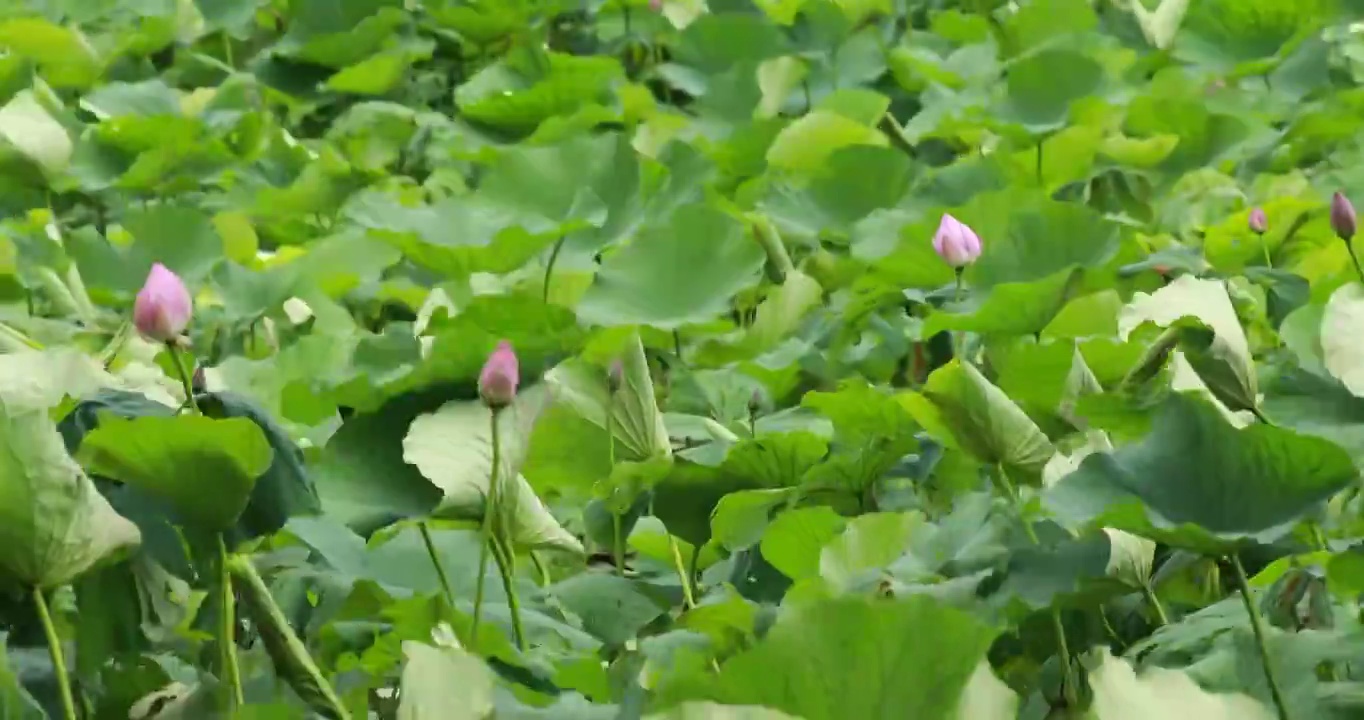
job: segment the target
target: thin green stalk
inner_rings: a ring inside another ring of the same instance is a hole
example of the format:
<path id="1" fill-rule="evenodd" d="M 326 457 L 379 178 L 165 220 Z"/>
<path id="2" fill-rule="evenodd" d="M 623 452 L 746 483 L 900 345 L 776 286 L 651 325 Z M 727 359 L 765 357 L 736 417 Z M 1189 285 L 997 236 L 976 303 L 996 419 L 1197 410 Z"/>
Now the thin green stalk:
<path id="1" fill-rule="evenodd" d="M 1145 583 L 1142 583 L 1141 588 L 1143 595 L 1156 614 L 1160 626 L 1165 626 L 1170 624 L 1168 616 L 1162 604 L 1152 588 Z"/>
<path id="2" fill-rule="evenodd" d="M 100 351 L 101 364 L 106 371 L 110 369 L 129 339 L 135 331 L 132 323 L 125 320 L 120 326 L 108 344 Z"/>
<path id="3" fill-rule="evenodd" d="M 195 414 L 202 414 L 196 400 L 192 382 L 192 378 L 176 345 L 169 341 L 166 345 L 170 353 L 178 376 L 181 382 L 188 402 Z"/>
<path id="4" fill-rule="evenodd" d="M 539 581 L 539 586 L 544 587 L 550 585 L 552 581 L 551 575 L 548 567 L 545 563 L 540 554 L 533 550 L 528 553 L 536 570 Z"/>
<path id="5" fill-rule="evenodd" d="M 1345 243 L 1354 267 L 1359 278 L 1364 282 L 1364 267 L 1362 267 L 1358 258 L 1353 248 L 1351 241 L 1346 240 Z"/>
<path id="6" fill-rule="evenodd" d="M 495 534 L 490 543 L 494 558 L 499 568 L 499 574 L 501 578 L 506 596 L 513 630 L 514 639 L 518 649 L 523 651 L 527 649 L 526 637 L 521 619 L 519 597 L 515 587 L 515 554 L 509 542 Z"/>
<path id="7" fill-rule="evenodd" d="M 547 304 L 549 303 L 550 284 L 553 272 L 558 258 L 567 236 L 566 234 L 561 234 L 556 241 L 551 251 L 550 256 L 547 262 L 543 284 L 542 297 L 542 301 Z"/>
<path id="8" fill-rule="evenodd" d="M 694 591 L 692 587 L 691 576 L 684 564 L 681 555 L 680 548 L 675 537 L 669 531 L 668 536 L 669 547 L 675 570 L 680 582 L 684 600 L 684 609 L 690 609 L 696 606 Z M 653 504 L 651 499 L 648 510 L 649 514 L 655 516 Z"/>
<path id="9" fill-rule="evenodd" d="M 501 486 L 495 497 L 489 536 L 494 559 L 497 563 L 503 583 L 514 633 L 518 649 L 525 650 L 527 645 L 520 615 L 520 605 L 514 582 L 516 571 L 516 556 L 510 518 L 518 504 L 516 478 L 507 476 L 498 467 L 491 474 Z M 500 466 L 501 460 L 501 445 L 498 418 L 500 411 L 495 411 L 492 416 L 492 440 L 494 461 Z"/>
<path id="10" fill-rule="evenodd" d="M 43 345 L 20 331 L 4 323 L 0 323 L 0 351 L 7 352 L 17 352 L 29 349 L 42 350 Z"/>
<path id="11" fill-rule="evenodd" d="M 433 541 L 428 521 L 423 518 L 418 524 L 425 548 L 434 567 L 443 592 L 444 598 L 452 611 L 455 606 L 455 599 L 449 579 Z"/>
<path id="12" fill-rule="evenodd" d="M 1075 708 L 1079 707 L 1078 696 L 1078 679 L 1071 661 L 1071 657 L 1060 609 L 1054 605 L 1051 609 L 1051 618 L 1058 645 L 1058 654 L 1063 665 L 1064 681 L 1064 696 L 1068 707 Z M 1034 545 L 1041 546 L 1041 541 L 1031 523 L 1023 514 L 1021 497 L 1011 483 L 1002 465 L 997 465 L 995 474 L 998 482 L 1017 513 L 1027 536 Z"/>
<path id="13" fill-rule="evenodd" d="M 1044 143 L 1040 138 L 1037 145 L 1037 151 L 1035 169 L 1036 179 L 1040 188 L 1044 186 L 1043 165 L 1044 152 L 1043 154 Z"/>
<path id="14" fill-rule="evenodd" d="M 1262 250 L 1267 267 L 1271 269 L 1273 268 L 1273 264 L 1271 254 L 1263 233 L 1260 233 L 1259 236 L 1261 243 Z"/>
<path id="15" fill-rule="evenodd" d="M 45 634 L 57 682 L 64 720 L 77 720 L 74 699 L 61 645 L 61 641 L 55 626 L 45 597 L 41 588 L 34 587 L 32 594 Z"/>
<path id="16" fill-rule="evenodd" d="M 487 536 L 486 530 L 481 530 L 480 534 L 482 537 L 478 569 L 478 575 L 476 582 L 471 634 L 473 642 L 477 647 L 482 607 L 484 596 L 487 563 L 490 552 L 490 543 Z"/>
<path id="17" fill-rule="evenodd" d="M 235 610 L 235 600 L 228 563 L 229 553 L 222 533 L 218 533 L 217 540 L 219 563 L 220 608 L 219 619 L 218 642 L 221 659 L 221 665 L 224 676 L 226 699 L 224 704 L 229 712 L 245 704 L 240 668 L 236 651 L 235 632 L 236 617 Z"/>
<path id="18" fill-rule="evenodd" d="M 613 540 L 612 549 L 615 568 L 617 576 L 624 577 L 624 543 L 622 535 L 623 530 L 621 513 L 615 509 L 615 495 L 619 489 L 612 486 L 610 490 L 612 497 L 610 508 L 612 519 Z M 614 441 L 614 422 L 615 394 L 614 391 L 611 395 L 606 418 L 606 425 L 608 448 L 608 467 L 614 470 L 615 464 Z"/>
<path id="19" fill-rule="evenodd" d="M 952 332 L 953 356 L 959 359 L 960 363 L 965 361 L 961 354 L 965 344 L 965 331 Z M 963 282 L 964 268 L 956 268 L 954 274 L 955 279 L 954 300 L 954 304 L 959 304 L 962 300 L 964 287 Z"/>
<path id="20" fill-rule="evenodd" d="M 222 36 L 225 64 L 231 68 L 235 68 L 235 64 L 233 51 L 229 34 L 225 31 L 223 31 Z"/>
<path id="21" fill-rule="evenodd" d="M 692 609 L 697 605 L 689 577 L 689 573 L 684 565 L 679 546 L 674 536 L 669 533 L 669 542 L 673 563 L 681 584 L 684 602 L 684 609 Z"/>
<path id="22" fill-rule="evenodd" d="M 500 409 L 494 408 L 491 413 L 491 429 L 492 461 L 490 473 L 489 488 L 480 529 L 480 553 L 478 574 L 476 584 L 472 622 L 472 635 L 476 644 L 478 638 L 486 577 L 487 563 L 491 548 L 492 526 L 498 503 L 499 479 L 501 461 L 498 422 Z"/>
<path id="23" fill-rule="evenodd" d="M 1291 715 L 1272 667 L 1271 659 L 1267 644 L 1263 618 L 1252 596 L 1246 574 L 1238 555 L 1230 554 L 1229 559 L 1234 571 L 1234 577 L 1252 626 L 1253 631 L 1272 699 L 1277 709 L 1280 720 L 1291 720 Z"/>

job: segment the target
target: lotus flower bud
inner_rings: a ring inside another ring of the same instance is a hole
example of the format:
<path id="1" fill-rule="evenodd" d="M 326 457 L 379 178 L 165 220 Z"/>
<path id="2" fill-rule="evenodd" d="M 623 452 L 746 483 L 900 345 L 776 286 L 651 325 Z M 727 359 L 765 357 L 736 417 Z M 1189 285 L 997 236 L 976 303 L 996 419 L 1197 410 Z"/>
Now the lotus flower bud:
<path id="1" fill-rule="evenodd" d="M 488 407 L 496 409 L 506 407 L 514 400 L 519 383 L 519 365 L 517 357 L 510 343 L 502 339 L 488 358 L 481 371 L 479 378 L 479 390 L 481 398 Z"/>
<path id="2" fill-rule="evenodd" d="M 1337 191 L 1333 195 L 1330 212 L 1330 222 L 1332 228 L 1340 238 L 1347 241 L 1351 240 L 1356 230 L 1356 213 L 1352 204 L 1342 193 Z"/>
<path id="3" fill-rule="evenodd" d="M 138 331 L 147 338 L 162 342 L 173 342 L 185 330 L 192 316 L 192 297 L 181 279 L 173 272 L 159 262 L 152 267 L 143 287 L 136 296 L 134 308 L 134 323 Z"/>
<path id="4" fill-rule="evenodd" d="M 1248 219 L 1248 224 L 1250 229 L 1257 234 L 1264 234 L 1267 230 L 1267 217 L 1264 211 L 1261 207 L 1255 207 L 1249 212 Z"/>
<path id="5" fill-rule="evenodd" d="M 748 404 L 748 409 L 750 416 L 756 416 L 762 409 L 764 401 L 764 395 L 761 388 L 756 388 L 751 395 Z"/>
<path id="6" fill-rule="evenodd" d="M 613 395 L 618 392 L 623 383 L 623 365 L 620 359 L 613 360 L 608 369 L 607 380 L 609 392 Z"/>
<path id="7" fill-rule="evenodd" d="M 191 384 L 193 392 L 198 393 L 206 392 L 207 388 L 206 374 L 203 365 L 197 365 L 192 373 Z"/>
<path id="8" fill-rule="evenodd" d="M 657 12 L 661 11 L 663 4 L 663 0 L 649 0 L 649 7 L 652 11 Z"/>
<path id="9" fill-rule="evenodd" d="M 973 230 L 949 214 L 944 214 L 933 240 L 933 246 L 938 255 L 950 266 L 959 269 L 974 262 L 981 255 L 982 249 L 981 241 Z"/>

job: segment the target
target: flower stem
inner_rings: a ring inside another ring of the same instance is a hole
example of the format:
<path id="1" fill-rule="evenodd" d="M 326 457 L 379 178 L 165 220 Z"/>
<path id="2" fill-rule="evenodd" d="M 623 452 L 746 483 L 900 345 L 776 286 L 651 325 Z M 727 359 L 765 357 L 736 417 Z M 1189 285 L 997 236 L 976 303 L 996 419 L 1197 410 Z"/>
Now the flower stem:
<path id="1" fill-rule="evenodd" d="M 244 704 L 244 695 L 239 664 L 236 652 L 235 633 L 236 616 L 235 611 L 235 602 L 228 562 L 229 556 L 223 533 L 217 533 L 217 543 L 219 568 L 220 602 L 218 642 L 224 681 L 227 686 L 224 706 L 230 711 Z"/>
<path id="2" fill-rule="evenodd" d="M 953 356 L 957 358 L 962 362 L 966 361 L 961 356 L 965 343 L 965 331 L 952 332 L 952 342 Z M 956 268 L 954 272 L 955 279 L 954 304 L 960 304 L 963 294 L 963 280 L 964 268 Z"/>
<path id="3" fill-rule="evenodd" d="M 497 512 L 501 458 L 498 422 L 500 412 L 500 408 L 492 408 L 491 413 L 491 432 L 492 460 L 490 472 L 489 487 L 480 530 L 480 553 L 478 575 L 476 584 L 471 633 L 476 644 L 479 636 L 479 630 L 484 593 L 488 557 L 491 550 L 493 519 Z"/>
<path id="4" fill-rule="evenodd" d="M 1359 278 L 1364 282 L 1364 267 L 1362 267 L 1358 258 L 1353 248 L 1351 241 L 1346 240 L 1345 243 L 1354 267 Z"/>
<path id="5" fill-rule="evenodd" d="M 434 544 L 430 530 L 429 523 L 426 519 L 421 519 L 418 524 L 425 548 L 434 567 L 445 599 L 452 611 L 455 606 L 455 600 L 450 581 Z"/>
<path id="6" fill-rule="evenodd" d="M 513 631 L 514 638 L 518 649 L 523 651 L 527 649 L 526 638 L 521 618 L 519 598 L 515 586 L 515 553 L 509 542 L 495 534 L 490 543 L 494 558 L 497 563 L 508 605 Z"/>
<path id="7" fill-rule="evenodd" d="M 175 343 L 167 342 L 166 346 L 172 358 L 178 377 L 181 382 L 188 402 L 195 414 L 202 414 L 196 400 L 192 382 L 192 378 Z"/>
<path id="8" fill-rule="evenodd" d="M 1291 716 L 1272 667 L 1270 655 L 1267 644 L 1263 618 L 1253 599 L 1246 574 L 1238 555 L 1233 553 L 1229 557 L 1235 575 L 1234 579 L 1241 594 L 1243 602 L 1250 620 L 1272 699 L 1277 709 L 1280 720 L 1291 720 Z"/>
<path id="9" fill-rule="evenodd" d="M 1079 707 L 1078 696 L 1078 679 L 1071 661 L 1071 657 L 1060 609 L 1054 605 L 1051 609 L 1051 618 L 1057 641 L 1059 659 L 1063 665 L 1064 681 L 1063 692 L 1068 708 L 1075 709 Z M 1024 515 L 1021 498 L 1009 479 L 1002 465 L 997 465 L 995 474 L 1000 487 L 1013 506 L 1028 538 L 1035 546 L 1041 546 L 1041 541 L 1031 523 Z"/>
<path id="10" fill-rule="evenodd" d="M 41 588 L 35 587 L 32 593 L 39 617 L 44 630 L 57 682 L 64 720 L 77 720 L 74 699 L 61 645 L 61 641 L 55 626 L 45 597 Z"/>
<path id="11" fill-rule="evenodd" d="M 513 521 L 519 500 L 516 494 L 518 489 L 517 478 L 506 474 L 501 466 L 502 461 L 500 431 L 498 421 L 501 410 L 496 408 L 492 413 L 491 439 L 494 465 L 490 480 L 498 485 L 493 499 L 492 522 L 489 526 L 489 538 L 494 559 L 498 565 L 503 584 L 516 642 L 518 649 L 525 650 L 527 646 L 520 614 L 520 605 L 514 582 L 516 571 L 516 553 L 513 534 Z"/>
<path id="12" fill-rule="evenodd" d="M 612 518 L 613 543 L 612 547 L 615 569 L 618 576 L 624 577 L 624 540 L 622 536 L 622 520 L 621 513 L 617 511 L 615 500 L 619 489 L 614 486 L 610 487 L 611 501 L 609 508 Z M 606 422 L 606 429 L 608 448 L 608 466 L 613 472 L 615 465 L 614 440 L 614 423 L 615 393 L 613 392 L 609 401 Z"/>

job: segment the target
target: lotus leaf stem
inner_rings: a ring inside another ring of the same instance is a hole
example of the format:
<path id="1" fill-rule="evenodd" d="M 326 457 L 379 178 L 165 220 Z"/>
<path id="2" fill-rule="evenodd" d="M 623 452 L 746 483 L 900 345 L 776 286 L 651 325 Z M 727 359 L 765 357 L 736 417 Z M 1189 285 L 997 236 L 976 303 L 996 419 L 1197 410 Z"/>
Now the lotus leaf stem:
<path id="1" fill-rule="evenodd" d="M 240 668 L 236 651 L 235 634 L 236 617 L 235 608 L 235 600 L 228 563 L 229 555 L 223 533 L 219 532 L 217 538 L 220 601 L 218 641 L 223 677 L 226 686 L 225 695 L 225 705 L 229 711 L 244 705 L 244 694 Z"/>
<path id="2" fill-rule="evenodd" d="M 350 720 L 350 713 L 317 665 L 303 643 L 294 632 L 283 612 L 275 602 L 269 589 L 248 556 L 232 554 L 226 563 L 230 577 L 238 583 L 248 608 L 262 631 L 261 636 L 279 674 L 281 670 L 290 686 L 312 706 L 324 708 L 329 716 L 338 720 Z"/>
<path id="3" fill-rule="evenodd" d="M 452 611 L 455 606 L 455 600 L 450 581 L 433 541 L 428 520 L 422 519 L 418 524 L 425 548 L 434 567 L 445 599 Z"/>
<path id="4" fill-rule="evenodd" d="M 64 720 L 77 720 L 74 698 L 61 644 L 61 640 L 55 626 L 42 588 L 36 586 L 33 591 L 33 597 L 40 621 L 43 626 L 57 682 Z"/>
<path id="5" fill-rule="evenodd" d="M 1277 709 L 1280 720 L 1291 720 L 1291 715 L 1273 669 L 1267 643 L 1264 621 L 1252 595 L 1244 568 L 1237 554 L 1232 553 L 1229 557 L 1235 575 L 1234 579 L 1239 590 L 1250 621 L 1272 699 Z"/>
<path id="6" fill-rule="evenodd" d="M 499 484 L 499 469 L 501 464 L 498 419 L 499 409 L 494 408 L 491 413 L 491 433 L 492 459 L 490 472 L 489 487 L 480 530 L 480 556 L 476 583 L 471 634 L 475 642 L 478 641 L 486 579 L 487 563 L 490 551 L 493 518 L 496 512 Z"/>

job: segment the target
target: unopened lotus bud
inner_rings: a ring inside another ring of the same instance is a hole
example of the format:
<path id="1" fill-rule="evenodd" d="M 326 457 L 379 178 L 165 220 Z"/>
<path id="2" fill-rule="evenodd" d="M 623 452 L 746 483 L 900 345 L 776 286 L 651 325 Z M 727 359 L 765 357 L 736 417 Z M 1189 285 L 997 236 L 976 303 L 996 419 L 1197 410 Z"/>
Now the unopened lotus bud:
<path id="1" fill-rule="evenodd" d="M 186 328 L 192 316 L 192 297 L 181 279 L 173 272 L 160 263 L 154 263 L 143 286 L 136 296 L 134 308 L 134 325 L 141 334 L 149 339 L 161 342 L 174 342 Z"/>
<path id="2" fill-rule="evenodd" d="M 191 384 L 193 392 L 198 393 L 206 392 L 206 377 L 204 367 L 201 365 L 195 367 L 192 375 Z"/>
<path id="3" fill-rule="evenodd" d="M 611 363 L 608 369 L 607 380 L 609 392 L 613 395 L 620 390 L 623 384 L 623 365 L 621 359 L 614 359 Z"/>
<path id="4" fill-rule="evenodd" d="M 932 241 L 935 252 L 950 266 L 959 269 L 976 261 L 982 253 L 982 245 L 980 239 L 973 230 L 949 214 L 944 214 Z"/>
<path id="5" fill-rule="evenodd" d="M 510 343 L 502 339 L 488 358 L 483 367 L 478 380 L 480 397 L 488 407 L 498 409 L 510 405 L 515 398 L 519 383 L 519 365 L 517 357 Z"/>
<path id="6" fill-rule="evenodd" d="M 1330 213 L 1330 222 L 1332 228 L 1340 238 L 1349 241 L 1355 233 L 1357 221 L 1355 209 L 1349 200 L 1340 192 L 1335 192 L 1332 199 Z"/>
<path id="7" fill-rule="evenodd" d="M 764 399 L 763 393 L 761 389 L 755 389 L 751 395 L 748 404 L 748 410 L 751 416 L 756 416 L 760 411 L 763 405 Z"/>
<path id="8" fill-rule="evenodd" d="M 1266 232 L 1268 227 L 1267 221 L 1267 217 L 1263 209 L 1259 207 L 1255 207 L 1249 212 L 1248 219 L 1248 224 L 1250 229 L 1257 234 L 1262 234 Z"/>

